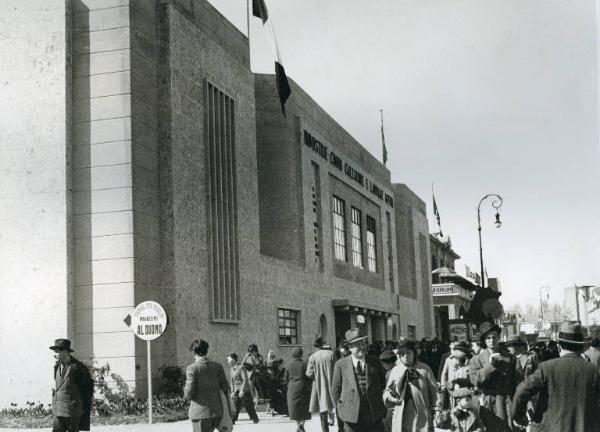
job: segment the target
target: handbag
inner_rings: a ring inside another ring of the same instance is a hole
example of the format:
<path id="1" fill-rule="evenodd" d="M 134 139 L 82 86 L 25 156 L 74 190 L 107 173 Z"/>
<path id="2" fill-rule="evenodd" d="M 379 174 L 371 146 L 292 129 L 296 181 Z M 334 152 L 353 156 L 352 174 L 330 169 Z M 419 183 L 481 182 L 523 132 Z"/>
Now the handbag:
<path id="1" fill-rule="evenodd" d="M 219 390 L 222 407 L 222 415 L 220 420 L 217 426 L 217 430 L 221 432 L 231 432 L 233 429 L 233 424 L 231 412 L 229 403 L 229 399 L 222 390 Z"/>

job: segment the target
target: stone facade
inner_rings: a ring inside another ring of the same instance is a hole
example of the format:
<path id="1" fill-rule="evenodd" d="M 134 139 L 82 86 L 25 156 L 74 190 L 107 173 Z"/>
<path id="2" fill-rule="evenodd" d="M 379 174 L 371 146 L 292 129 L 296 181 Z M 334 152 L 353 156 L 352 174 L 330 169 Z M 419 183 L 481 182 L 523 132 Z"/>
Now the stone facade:
<path id="1" fill-rule="evenodd" d="M 135 338 L 123 320 L 143 300 L 160 301 L 170 318 L 166 333 L 152 344 L 153 376 L 161 365 L 187 365 L 191 360 L 188 348 L 194 338 L 208 339 L 211 357 L 222 361 L 231 350 L 243 354 L 250 343 L 257 343 L 264 353 L 270 348 L 286 359 L 299 344 L 308 350 L 316 333 L 322 333 L 332 345 L 349 327 L 359 325 L 372 340 L 396 339 L 401 335 L 416 338 L 433 335 L 428 232 L 425 204 L 405 186 L 392 184 L 389 171 L 360 145 L 295 83 L 283 118 L 273 76 L 251 74 L 248 39 L 204 0 L 34 0 L 26 2 L 12 0 L 0 22 L 8 30 L 0 42 L 7 59 L 0 70 L 8 132 L 0 134 L 0 172 L 9 192 L 0 196 L 0 220 L 11 229 L 2 231 L 0 285 L 11 310 L 1 318 L 0 343 L 20 351 L 14 359 L 31 358 L 29 362 L 11 361 L 0 372 L 1 388 L 20 388 L 0 396 L 0 404 L 50 399 L 52 354 L 47 348 L 57 337 L 71 337 L 79 359 L 111 364 L 112 377 L 143 397 L 146 389 L 146 344 Z M 336 259 L 334 243 L 333 196 L 345 202 L 346 259 Z M 360 266 L 352 259 L 352 212 L 361 220 L 358 226 Z M 32 348 L 43 353 L 31 357 Z"/>

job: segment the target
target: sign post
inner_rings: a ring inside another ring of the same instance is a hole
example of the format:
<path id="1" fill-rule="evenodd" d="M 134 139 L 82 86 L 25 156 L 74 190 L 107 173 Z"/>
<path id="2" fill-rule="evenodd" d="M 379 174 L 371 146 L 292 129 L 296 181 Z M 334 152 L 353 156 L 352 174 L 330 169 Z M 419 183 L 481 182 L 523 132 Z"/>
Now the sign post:
<path id="1" fill-rule="evenodd" d="M 156 339 L 164 333 L 167 325 L 167 319 L 166 314 L 163 308 L 159 303 L 152 301 L 146 301 L 137 305 L 134 310 L 132 315 L 128 315 L 124 321 L 132 330 L 137 337 L 147 342 L 147 369 L 148 391 L 148 406 L 149 424 L 153 423 L 152 383 L 151 352 L 151 341 Z"/>

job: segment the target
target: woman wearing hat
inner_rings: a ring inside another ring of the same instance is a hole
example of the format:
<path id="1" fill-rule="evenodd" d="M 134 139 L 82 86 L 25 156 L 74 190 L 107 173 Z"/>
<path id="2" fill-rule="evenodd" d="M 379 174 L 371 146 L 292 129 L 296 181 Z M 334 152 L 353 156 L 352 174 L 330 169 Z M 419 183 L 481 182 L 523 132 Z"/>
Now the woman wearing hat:
<path id="1" fill-rule="evenodd" d="M 307 362 L 302 359 L 303 355 L 303 349 L 297 346 L 292 353 L 293 359 L 286 364 L 285 371 L 285 379 L 288 384 L 287 399 L 290 420 L 296 420 L 297 428 L 297 432 L 304 432 L 304 424 L 306 420 L 310 420 L 311 416 L 309 409 L 309 404 L 311 395 L 312 383 L 311 379 L 306 376 L 307 366 Z"/>
<path id="2" fill-rule="evenodd" d="M 416 360 L 417 354 L 414 344 L 404 340 L 398 348 L 400 362 L 391 370 L 383 396 L 384 401 L 394 409 L 392 420 L 392 432 L 433 432 L 434 428 L 433 422 L 435 415 L 437 396 L 437 386 L 433 372 L 427 365 Z"/>

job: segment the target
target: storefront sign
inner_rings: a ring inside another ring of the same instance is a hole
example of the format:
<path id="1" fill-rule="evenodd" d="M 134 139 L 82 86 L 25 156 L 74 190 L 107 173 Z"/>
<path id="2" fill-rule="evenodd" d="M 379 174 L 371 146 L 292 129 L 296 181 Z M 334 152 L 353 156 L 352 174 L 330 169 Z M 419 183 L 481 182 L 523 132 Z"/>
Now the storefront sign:
<path id="1" fill-rule="evenodd" d="M 359 185 L 363 187 L 373 195 L 382 200 L 389 206 L 393 208 L 393 197 L 385 192 L 380 186 L 366 177 L 356 168 L 343 160 L 340 156 L 329 150 L 327 146 L 310 134 L 308 131 L 304 130 L 304 144 L 323 159 L 330 162 L 331 166 L 344 173 L 349 178 Z"/>

